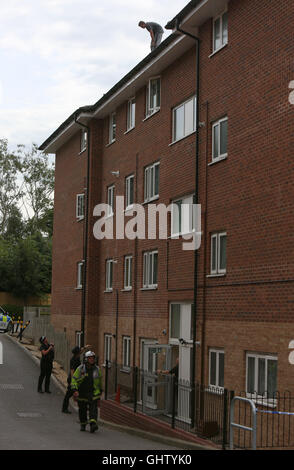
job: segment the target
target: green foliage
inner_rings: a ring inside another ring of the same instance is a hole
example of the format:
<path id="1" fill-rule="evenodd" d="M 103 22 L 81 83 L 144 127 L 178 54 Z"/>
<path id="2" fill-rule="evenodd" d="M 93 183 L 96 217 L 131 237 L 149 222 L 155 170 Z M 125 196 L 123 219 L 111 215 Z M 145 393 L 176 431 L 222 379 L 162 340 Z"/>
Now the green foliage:
<path id="1" fill-rule="evenodd" d="M 53 219 L 54 168 L 49 163 L 47 156 L 38 151 L 37 146 L 33 144 L 31 150 L 27 152 L 23 146 L 19 145 L 16 154 L 9 153 L 7 140 L 0 139 L 0 291 L 6 291 L 22 298 L 30 296 L 38 296 L 51 292 L 51 262 Z"/>

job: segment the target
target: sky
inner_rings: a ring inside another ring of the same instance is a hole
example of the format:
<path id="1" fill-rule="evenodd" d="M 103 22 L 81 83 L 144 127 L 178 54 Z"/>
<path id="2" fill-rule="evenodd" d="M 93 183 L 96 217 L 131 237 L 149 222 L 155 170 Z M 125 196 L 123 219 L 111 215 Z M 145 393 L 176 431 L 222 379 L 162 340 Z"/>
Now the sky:
<path id="1" fill-rule="evenodd" d="M 33 142 L 39 145 L 75 110 L 81 106 L 92 105 L 150 52 L 150 37 L 148 31 L 138 27 L 139 20 L 158 22 L 164 27 L 190 0 L 183 0 L 37 0 L 0 0 L 0 132 L 0 137 L 8 140 L 9 147 L 12 151 L 19 143 L 29 147 Z M 163 40 L 172 33 L 166 29 Z"/>

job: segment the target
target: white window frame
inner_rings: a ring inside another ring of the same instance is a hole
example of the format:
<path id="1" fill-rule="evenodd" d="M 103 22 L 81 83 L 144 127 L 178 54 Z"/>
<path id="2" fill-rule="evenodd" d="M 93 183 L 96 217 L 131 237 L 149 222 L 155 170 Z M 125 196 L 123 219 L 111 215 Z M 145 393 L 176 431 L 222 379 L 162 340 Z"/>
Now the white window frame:
<path id="1" fill-rule="evenodd" d="M 108 361 L 108 367 L 112 366 L 111 365 L 111 360 L 112 342 L 112 334 L 110 334 L 106 333 L 105 335 L 104 333 L 104 366 L 106 366 L 106 361 Z"/>
<path id="2" fill-rule="evenodd" d="M 219 358 L 220 354 L 222 354 L 225 360 L 225 355 L 224 350 L 221 349 L 211 348 L 209 350 L 209 388 L 213 390 L 222 390 L 224 389 L 224 385 L 220 385 L 219 382 L 220 371 L 219 366 Z M 216 354 L 216 369 L 215 371 L 216 375 L 215 380 L 216 384 L 211 384 L 211 356 L 212 352 Z M 223 378 L 223 383 L 224 381 L 224 376 Z"/>
<path id="3" fill-rule="evenodd" d="M 157 288 L 158 284 L 158 250 L 154 250 L 152 251 L 144 252 L 143 255 L 143 288 L 146 289 L 153 289 Z M 156 256 L 157 258 L 157 271 L 155 275 L 154 266 L 154 260 Z M 153 282 L 155 281 L 155 276 L 157 282 Z"/>
<path id="4" fill-rule="evenodd" d="M 226 272 L 226 268 L 224 269 L 220 267 L 220 241 L 221 237 L 226 237 L 227 239 L 227 233 L 225 232 L 217 232 L 219 233 L 215 233 L 211 234 L 211 252 L 210 250 L 211 256 L 210 271 L 212 275 L 223 274 L 227 273 Z M 216 250 L 215 257 L 212 255 L 214 255 L 213 250 L 213 240 L 216 240 Z M 213 269 L 213 261 L 215 261 L 215 269 Z M 227 265 L 227 255 L 226 257 L 226 267 Z"/>
<path id="5" fill-rule="evenodd" d="M 81 193 L 76 195 L 76 218 L 79 220 L 83 219 L 85 215 L 85 194 Z"/>
<path id="6" fill-rule="evenodd" d="M 129 336 L 123 336 L 122 339 L 122 366 L 123 370 L 128 371 L 130 371 L 131 367 L 131 337 Z"/>
<path id="7" fill-rule="evenodd" d="M 112 259 L 108 259 L 106 260 L 105 273 L 105 280 L 106 292 L 112 292 L 113 290 L 113 266 L 114 260 Z"/>
<path id="8" fill-rule="evenodd" d="M 136 100 L 135 97 L 134 97 L 129 100 L 128 99 L 127 108 L 127 131 L 128 131 L 134 128 L 135 126 L 136 104 Z"/>
<path id="9" fill-rule="evenodd" d="M 145 167 L 144 172 L 144 202 L 148 202 L 158 198 L 159 196 L 159 162 L 157 162 L 152 164 Z M 158 192 L 156 193 L 155 187 L 156 175 L 156 171 L 158 171 Z"/>
<path id="10" fill-rule="evenodd" d="M 132 262 L 133 258 L 132 255 L 128 255 L 124 257 L 124 290 L 131 290 L 132 288 Z"/>
<path id="11" fill-rule="evenodd" d="M 81 261 L 77 263 L 77 284 L 76 288 L 78 289 L 82 289 L 83 287 L 83 271 L 84 263 L 85 262 Z"/>
<path id="12" fill-rule="evenodd" d="M 160 110 L 161 104 L 161 80 L 160 76 L 156 76 L 149 79 L 149 80 L 146 91 L 146 117 L 148 117 Z M 159 94 L 156 94 L 156 103 L 154 104 L 150 105 L 150 98 L 152 86 L 153 81 L 159 82 Z"/>
<path id="13" fill-rule="evenodd" d="M 222 153 L 221 152 L 221 132 L 220 134 L 221 123 L 226 122 L 228 122 L 228 118 L 227 116 L 223 118 L 216 121 L 212 124 L 212 162 L 214 162 L 222 160 L 226 158 L 227 158 L 228 152 Z M 215 158 L 215 144 L 216 146 L 215 139 L 215 129 L 217 126 L 218 130 L 217 128 L 218 142 L 217 155 Z M 227 147 L 228 145 L 228 130 L 227 132 Z"/>
<path id="14" fill-rule="evenodd" d="M 87 140 L 88 136 L 86 128 L 81 130 L 80 139 L 80 153 L 81 153 L 86 150 L 87 146 Z"/>
<path id="15" fill-rule="evenodd" d="M 115 185 L 112 185 L 107 187 L 107 206 L 108 204 L 107 210 L 107 214 L 105 214 L 109 217 L 113 216 L 114 212 L 114 199 L 115 189 Z"/>
<path id="16" fill-rule="evenodd" d="M 174 143 L 192 134 L 196 131 L 196 96 L 193 96 L 173 109 L 173 128 L 172 143 Z M 183 107 L 184 109 L 184 131 L 182 136 L 178 137 L 176 135 L 176 114 L 178 110 Z M 186 125 L 186 121 L 187 117 L 186 112 L 187 106 L 192 100 L 193 102 L 193 115 L 192 119 L 193 123 L 193 130 L 189 132 L 185 132 Z"/>
<path id="17" fill-rule="evenodd" d="M 177 302 L 175 301 L 170 303 L 169 310 L 169 344 L 175 345 L 179 345 L 179 339 L 182 337 L 187 344 L 193 344 L 193 333 L 192 328 L 193 330 L 192 314 L 193 304 L 188 302 Z M 179 336 L 177 337 L 172 336 L 172 306 L 177 304 L 180 308 L 179 313 L 180 314 L 179 321 Z"/>
<path id="18" fill-rule="evenodd" d="M 76 346 L 77 346 L 81 348 L 82 344 L 82 333 L 83 335 L 82 331 L 75 331 L 75 342 Z"/>
<path id="19" fill-rule="evenodd" d="M 195 221 L 193 217 L 193 208 L 194 194 L 179 198 L 172 201 L 171 222 L 171 237 L 176 237 L 190 233 L 195 232 Z M 176 217 L 179 231 L 174 231 L 175 218 Z M 180 210 L 177 203 L 181 203 Z"/>
<path id="20" fill-rule="evenodd" d="M 114 112 L 110 114 L 109 121 L 109 144 L 110 144 L 116 141 L 116 112 Z"/>
<path id="21" fill-rule="evenodd" d="M 125 195 L 126 199 L 126 210 L 127 210 L 133 207 L 134 201 L 134 175 L 129 175 L 131 176 L 126 177 L 126 186 L 125 184 L 126 191 Z M 133 186 L 132 203 L 131 200 L 131 186 L 130 181 L 133 180 Z"/>
<path id="22" fill-rule="evenodd" d="M 267 395 L 267 378 L 268 364 L 268 360 L 270 360 L 278 362 L 278 357 L 273 355 L 267 354 L 248 352 L 246 354 L 246 396 L 258 402 L 263 404 L 275 406 L 277 401 L 275 398 L 269 398 Z M 258 395 L 258 383 L 259 375 L 258 360 L 260 359 L 265 359 L 265 371 L 264 378 L 265 388 L 266 392 L 265 395 Z M 254 385 L 255 393 L 248 392 L 248 360 L 249 357 L 253 357 L 255 361 L 254 369 Z"/>
<path id="23" fill-rule="evenodd" d="M 213 19 L 213 53 L 216 52 L 222 48 L 227 44 L 228 44 L 228 12 L 227 7 L 222 13 Z M 219 47 L 216 47 L 215 44 L 215 39 L 216 41 L 215 34 L 215 25 L 218 20 L 220 20 L 220 31 L 221 43 Z M 226 13 L 227 17 L 227 29 L 226 40 L 224 40 L 224 35 L 223 18 Z"/>

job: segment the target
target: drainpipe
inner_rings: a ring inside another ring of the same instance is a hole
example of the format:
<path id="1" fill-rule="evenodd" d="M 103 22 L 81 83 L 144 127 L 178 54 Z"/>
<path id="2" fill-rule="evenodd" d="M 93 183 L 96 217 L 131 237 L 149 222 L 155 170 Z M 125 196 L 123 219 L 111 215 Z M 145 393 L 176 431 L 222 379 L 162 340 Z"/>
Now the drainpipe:
<path id="1" fill-rule="evenodd" d="M 83 246 L 83 258 L 84 262 L 83 267 L 83 276 L 82 295 L 81 318 L 81 346 L 83 347 L 85 344 L 85 327 L 86 305 L 86 300 L 87 278 L 87 269 L 88 247 L 88 224 L 89 212 L 88 208 L 89 202 L 89 184 L 90 162 L 90 128 L 77 120 L 77 115 L 74 116 L 75 123 L 87 130 L 87 166 L 86 183 L 86 187 L 84 188 L 86 192 L 85 211 L 84 239 Z"/>
<path id="2" fill-rule="evenodd" d="M 179 32 L 190 37 L 196 41 L 196 134 L 195 132 L 196 140 L 195 163 L 195 192 L 193 200 L 193 204 L 199 204 L 199 130 L 199 104 L 200 72 L 199 68 L 200 58 L 200 39 L 196 36 L 186 31 L 182 30 L 179 26 L 179 21 L 177 18 L 175 29 Z M 196 326 L 197 306 L 198 292 L 197 294 L 198 276 L 198 250 L 194 249 L 194 282 L 193 309 L 192 313 L 193 323 L 193 343 L 192 366 L 192 375 L 191 380 L 192 386 L 191 409 L 191 428 L 194 428 L 195 416 L 195 383 L 196 371 L 195 373 L 196 365 Z"/>

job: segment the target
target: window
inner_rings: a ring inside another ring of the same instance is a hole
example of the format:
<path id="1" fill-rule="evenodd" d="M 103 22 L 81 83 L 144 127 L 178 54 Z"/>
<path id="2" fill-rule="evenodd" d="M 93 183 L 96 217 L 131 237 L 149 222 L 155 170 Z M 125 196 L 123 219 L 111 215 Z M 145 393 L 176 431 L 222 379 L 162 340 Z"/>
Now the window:
<path id="1" fill-rule="evenodd" d="M 179 339 L 183 339 L 187 343 L 191 342 L 193 337 L 192 312 L 193 304 L 185 303 L 170 303 L 170 321 L 169 340 L 171 344 L 179 345 Z"/>
<path id="2" fill-rule="evenodd" d="M 222 274 L 226 273 L 226 248 L 227 234 L 224 232 L 220 233 L 216 233 L 211 235 L 211 274 Z"/>
<path id="3" fill-rule="evenodd" d="M 75 345 L 80 347 L 81 349 L 82 345 L 82 338 L 83 334 L 82 331 L 75 331 Z"/>
<path id="4" fill-rule="evenodd" d="M 158 263 L 158 252 L 156 251 L 150 251 L 152 252 L 148 252 L 144 253 L 143 258 L 143 288 L 156 288 L 157 286 Z"/>
<path id="5" fill-rule="evenodd" d="M 126 209 L 131 208 L 134 202 L 134 175 L 133 175 L 126 177 Z"/>
<path id="6" fill-rule="evenodd" d="M 149 166 L 145 168 L 144 179 L 144 201 L 147 202 L 158 197 L 159 193 L 159 163 L 155 163 L 155 164 Z"/>
<path id="7" fill-rule="evenodd" d="M 126 289 L 128 290 L 132 288 L 132 256 L 125 256 L 124 263 L 124 289 Z"/>
<path id="8" fill-rule="evenodd" d="M 129 370 L 131 365 L 131 338 L 127 336 L 123 336 L 123 369 Z"/>
<path id="9" fill-rule="evenodd" d="M 130 130 L 134 128 L 135 126 L 135 113 L 136 103 L 135 98 L 133 98 L 128 101 L 127 110 L 127 130 Z"/>
<path id="10" fill-rule="evenodd" d="M 113 260 L 111 259 L 107 260 L 106 261 L 106 291 L 112 291 L 113 283 Z"/>
<path id="11" fill-rule="evenodd" d="M 112 216 L 114 212 L 114 195 L 115 187 L 114 185 L 107 187 L 107 205 L 108 203 L 107 212 L 107 216 Z"/>
<path id="12" fill-rule="evenodd" d="M 220 350 L 211 349 L 209 352 L 209 385 L 212 387 L 224 388 L 224 352 Z"/>
<path id="13" fill-rule="evenodd" d="M 77 289 L 82 289 L 83 285 L 83 269 L 84 263 L 82 262 L 78 262 L 77 265 Z"/>
<path id="14" fill-rule="evenodd" d="M 107 360 L 110 367 L 111 359 L 111 353 L 112 335 L 110 334 L 105 334 L 104 337 L 104 363 L 106 366 L 106 362 Z"/>
<path id="15" fill-rule="evenodd" d="M 109 143 L 111 143 L 115 141 L 116 139 L 116 114 L 115 112 L 110 115 L 109 124 Z"/>
<path id="16" fill-rule="evenodd" d="M 76 197 L 76 218 L 79 219 L 79 220 L 84 218 L 85 206 L 85 195 L 83 194 L 78 194 Z"/>
<path id="17" fill-rule="evenodd" d="M 80 152 L 83 152 L 87 147 L 87 132 L 84 128 L 81 132 L 80 147 Z"/>
<path id="18" fill-rule="evenodd" d="M 172 202 L 171 229 L 172 236 L 174 236 L 187 233 L 191 233 L 195 228 L 195 223 L 193 215 L 193 195 L 192 195 L 176 200 Z"/>
<path id="19" fill-rule="evenodd" d="M 213 52 L 215 52 L 228 43 L 228 13 L 226 10 L 225 12 L 216 18 L 214 19 L 213 26 Z"/>
<path id="20" fill-rule="evenodd" d="M 246 357 L 246 390 L 247 394 L 253 394 L 257 397 L 271 399 L 275 398 L 275 394 L 277 389 L 277 357 L 275 356 L 255 354 L 248 353 Z"/>
<path id="21" fill-rule="evenodd" d="M 196 131 L 196 97 L 193 97 L 173 110 L 173 142 L 174 142 Z"/>
<path id="22" fill-rule="evenodd" d="M 227 153 L 228 131 L 228 121 L 227 117 L 214 123 L 212 127 L 212 161 L 217 161 L 223 159 L 227 157 Z"/>
<path id="23" fill-rule="evenodd" d="M 153 78 L 151 79 L 150 79 L 147 87 L 146 104 L 146 115 L 147 117 L 151 115 L 160 109 L 160 95 L 161 93 L 160 78 Z"/>

